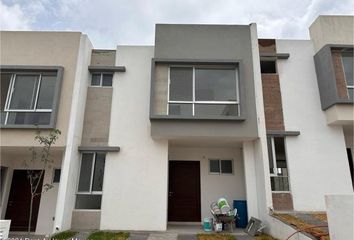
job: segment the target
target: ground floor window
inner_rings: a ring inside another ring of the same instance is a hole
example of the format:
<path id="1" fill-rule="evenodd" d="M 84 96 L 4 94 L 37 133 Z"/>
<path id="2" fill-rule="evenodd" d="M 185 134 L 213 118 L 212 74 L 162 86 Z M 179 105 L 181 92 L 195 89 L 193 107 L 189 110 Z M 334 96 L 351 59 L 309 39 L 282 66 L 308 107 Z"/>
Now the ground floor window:
<path id="1" fill-rule="evenodd" d="M 287 159 L 285 145 L 285 137 L 274 137 L 268 136 L 267 139 L 268 147 L 269 167 L 271 182 L 271 187 L 272 191 L 286 192 L 290 191 L 289 182 L 289 177 L 287 163 Z"/>
<path id="2" fill-rule="evenodd" d="M 76 202 L 75 209 L 100 209 L 101 207 L 102 190 L 103 186 L 104 173 L 105 161 L 106 153 L 87 152 L 82 154 L 81 164 L 80 168 L 79 179 L 77 190 Z"/>
<path id="3" fill-rule="evenodd" d="M 209 173 L 212 174 L 233 174 L 233 160 L 227 160 L 213 159 L 209 159 Z"/>

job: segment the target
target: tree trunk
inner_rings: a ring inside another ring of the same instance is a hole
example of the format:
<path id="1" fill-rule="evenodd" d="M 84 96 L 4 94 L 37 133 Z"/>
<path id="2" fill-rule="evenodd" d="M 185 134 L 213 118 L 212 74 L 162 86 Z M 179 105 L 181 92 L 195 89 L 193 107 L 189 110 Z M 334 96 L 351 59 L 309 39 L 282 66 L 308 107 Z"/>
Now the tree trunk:
<path id="1" fill-rule="evenodd" d="M 34 196 L 35 195 L 31 194 L 30 209 L 29 215 L 28 230 L 28 235 L 30 234 L 31 228 L 32 213 L 33 203 Z"/>

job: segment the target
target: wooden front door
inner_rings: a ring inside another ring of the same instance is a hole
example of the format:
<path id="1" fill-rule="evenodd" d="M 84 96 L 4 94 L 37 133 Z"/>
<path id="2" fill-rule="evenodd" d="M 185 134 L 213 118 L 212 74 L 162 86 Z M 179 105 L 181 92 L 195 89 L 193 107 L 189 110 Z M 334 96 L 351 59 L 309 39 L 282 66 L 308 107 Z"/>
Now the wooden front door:
<path id="1" fill-rule="evenodd" d="M 197 161 L 169 161 L 169 181 L 168 214 L 168 221 L 195 222 L 201 222 L 200 184 L 200 163 Z"/>
<path id="2" fill-rule="evenodd" d="M 27 170 L 14 170 L 10 192 L 7 207 L 5 219 L 11 219 L 11 231 L 27 231 L 29 218 L 30 202 L 31 197 L 29 180 L 27 178 Z M 33 207 L 31 226 L 31 231 L 35 231 L 38 216 L 38 212 L 40 203 L 40 195 L 34 198 Z M 39 192 L 42 190 L 43 180 L 42 176 L 37 192 Z"/>

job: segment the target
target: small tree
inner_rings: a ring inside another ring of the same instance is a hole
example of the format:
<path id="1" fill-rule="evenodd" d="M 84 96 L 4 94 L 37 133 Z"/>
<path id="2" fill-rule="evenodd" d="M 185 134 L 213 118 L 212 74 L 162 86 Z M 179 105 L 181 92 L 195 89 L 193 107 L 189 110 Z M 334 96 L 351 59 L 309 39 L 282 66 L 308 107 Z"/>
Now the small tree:
<path id="1" fill-rule="evenodd" d="M 51 168 L 54 161 L 50 155 L 51 151 L 51 147 L 55 144 L 61 133 L 60 129 L 54 129 L 46 136 L 42 136 L 40 131 L 37 131 L 34 139 L 39 145 L 39 147 L 34 147 L 34 146 L 29 149 L 31 153 L 31 158 L 25 160 L 24 164 L 27 171 L 27 179 L 29 180 L 31 197 L 30 202 L 30 207 L 28 225 L 28 234 L 30 233 L 33 207 L 33 202 L 34 198 L 50 190 L 54 186 L 50 183 L 45 183 L 42 189 L 39 189 L 43 186 L 39 186 L 44 175 L 45 170 Z"/>

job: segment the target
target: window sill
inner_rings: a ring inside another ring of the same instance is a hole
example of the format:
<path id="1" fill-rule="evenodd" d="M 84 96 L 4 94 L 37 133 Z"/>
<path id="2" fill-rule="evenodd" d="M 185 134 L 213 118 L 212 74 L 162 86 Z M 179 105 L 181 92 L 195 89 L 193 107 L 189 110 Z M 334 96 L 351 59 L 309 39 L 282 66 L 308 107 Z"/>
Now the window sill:
<path id="1" fill-rule="evenodd" d="M 14 124 L 2 125 L 1 123 L 0 128 L 1 129 L 39 129 L 43 130 L 50 129 L 54 129 L 54 126 L 50 125 L 26 125 L 28 124 L 19 125 Z"/>
<path id="2" fill-rule="evenodd" d="M 156 120 L 184 120 L 188 121 L 190 120 L 211 121 L 245 121 L 247 117 L 243 116 L 187 116 L 167 115 L 151 115 L 150 118 L 151 121 Z"/>

